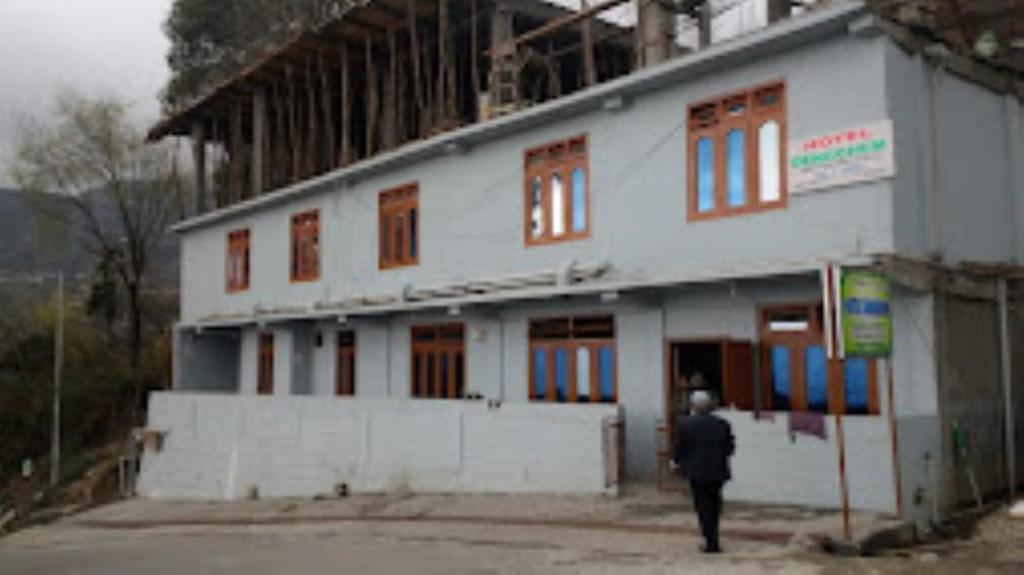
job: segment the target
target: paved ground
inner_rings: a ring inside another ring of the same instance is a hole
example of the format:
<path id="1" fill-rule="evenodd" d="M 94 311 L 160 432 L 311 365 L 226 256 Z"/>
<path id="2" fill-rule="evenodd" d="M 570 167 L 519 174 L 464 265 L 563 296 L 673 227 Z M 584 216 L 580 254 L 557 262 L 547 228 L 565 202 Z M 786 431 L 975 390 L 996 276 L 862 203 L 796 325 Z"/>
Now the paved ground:
<path id="1" fill-rule="evenodd" d="M 0 539 L 0 574 L 137 575 L 191 574 L 366 573 L 488 574 L 579 573 L 863 573 L 1024 573 L 1024 522 L 999 515 L 984 523 L 973 541 L 918 549 L 881 558 L 844 559 L 828 556 L 799 543 L 801 535 L 788 542 L 776 536 L 784 527 L 827 526 L 835 517 L 806 511 L 731 509 L 726 555 L 711 557 L 697 553 L 697 537 L 683 520 L 685 509 L 659 512 L 646 506 L 660 499 L 641 495 L 618 500 L 458 497 L 360 497 L 338 502 L 259 502 L 227 505 L 126 502 Z M 589 513 L 591 521 L 576 521 Z M 531 516 L 537 521 L 516 521 Z M 582 511 L 570 518 L 569 510 Z"/>

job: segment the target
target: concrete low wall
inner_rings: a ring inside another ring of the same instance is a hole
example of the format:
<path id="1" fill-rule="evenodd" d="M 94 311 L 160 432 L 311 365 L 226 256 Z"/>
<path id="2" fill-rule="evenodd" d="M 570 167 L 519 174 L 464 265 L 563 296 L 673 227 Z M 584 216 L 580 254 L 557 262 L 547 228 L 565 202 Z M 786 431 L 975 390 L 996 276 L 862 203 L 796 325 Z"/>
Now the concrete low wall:
<path id="1" fill-rule="evenodd" d="M 727 484 L 724 494 L 727 500 L 780 504 L 794 504 L 824 508 L 837 508 L 841 507 L 839 463 L 839 453 L 834 416 L 825 417 L 826 439 L 800 434 L 789 434 L 788 413 L 775 413 L 773 420 L 756 420 L 750 412 L 722 412 L 717 413 L 731 422 L 736 440 L 736 453 L 732 460 L 733 480 Z M 896 514 L 895 490 L 890 429 L 887 418 L 878 416 L 845 416 L 843 420 L 848 488 L 851 508 Z"/>
<path id="2" fill-rule="evenodd" d="M 138 488 L 140 496 L 155 498 L 223 500 L 243 499 L 253 487 L 264 497 L 310 496 L 331 493 L 342 482 L 353 492 L 408 490 L 419 492 L 472 492 L 612 494 L 618 491 L 614 479 L 618 460 L 610 424 L 620 417 L 617 406 L 590 406 L 507 404 L 491 409 L 484 402 L 345 399 L 326 397 L 263 397 L 169 393 L 151 395 L 148 429 L 167 432 L 161 450 L 146 450 Z"/>

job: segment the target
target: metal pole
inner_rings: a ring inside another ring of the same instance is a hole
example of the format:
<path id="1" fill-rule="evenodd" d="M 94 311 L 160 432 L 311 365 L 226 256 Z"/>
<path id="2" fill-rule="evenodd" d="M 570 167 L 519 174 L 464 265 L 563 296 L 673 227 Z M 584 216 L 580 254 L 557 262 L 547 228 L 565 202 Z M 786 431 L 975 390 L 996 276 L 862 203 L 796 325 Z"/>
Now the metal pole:
<path id="1" fill-rule="evenodd" d="M 1000 321 L 1000 350 L 1002 383 L 1004 399 L 1005 420 L 1004 424 L 1008 489 L 1012 501 L 1016 496 L 1015 423 L 1013 397 L 1012 392 L 1011 351 L 1008 317 L 1008 306 L 1007 283 L 1006 277 L 998 279 L 998 301 Z"/>
<path id="2" fill-rule="evenodd" d="M 55 328 L 54 384 L 53 407 L 53 424 L 51 440 L 51 457 L 50 480 L 51 487 L 55 487 L 59 484 L 60 468 L 60 440 L 61 420 L 60 403 L 63 360 L 64 318 L 64 279 L 63 272 L 59 272 L 57 277 L 58 281 L 57 316 Z"/>

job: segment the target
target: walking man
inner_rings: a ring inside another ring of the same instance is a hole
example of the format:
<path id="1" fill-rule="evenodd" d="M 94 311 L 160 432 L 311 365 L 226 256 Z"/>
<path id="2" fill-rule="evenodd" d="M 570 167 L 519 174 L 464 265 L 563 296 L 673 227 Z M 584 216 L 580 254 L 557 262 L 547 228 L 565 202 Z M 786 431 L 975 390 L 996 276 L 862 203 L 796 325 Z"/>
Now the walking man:
<path id="1" fill-rule="evenodd" d="M 730 479 L 729 459 L 734 453 L 734 438 L 729 422 L 712 414 L 714 407 L 711 396 L 705 391 L 695 391 L 691 397 L 691 404 L 695 415 L 683 418 L 677 429 L 672 462 L 681 469 L 683 476 L 689 479 L 695 508 L 706 544 L 700 548 L 704 553 L 722 553 L 719 541 L 719 523 L 722 507 L 722 490 L 724 483 Z"/>

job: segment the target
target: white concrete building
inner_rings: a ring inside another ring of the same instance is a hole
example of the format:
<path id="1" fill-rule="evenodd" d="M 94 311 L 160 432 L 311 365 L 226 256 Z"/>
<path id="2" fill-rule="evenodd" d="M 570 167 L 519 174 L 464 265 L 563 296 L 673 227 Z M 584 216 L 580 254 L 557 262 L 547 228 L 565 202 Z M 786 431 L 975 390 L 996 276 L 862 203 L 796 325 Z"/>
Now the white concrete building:
<path id="1" fill-rule="evenodd" d="M 310 106 L 286 105 L 274 75 L 298 44 L 275 53 L 153 131 L 195 136 L 201 166 L 213 140 L 235 158 L 218 166 L 217 207 L 181 222 L 181 320 L 175 329 L 175 390 L 152 397 L 149 428 L 167 433 L 162 452 L 147 452 L 140 489 L 144 495 L 238 498 L 249 493 L 306 496 L 344 484 L 356 490 L 615 492 L 620 471 L 630 481 L 665 481 L 665 448 L 689 390 L 706 387 L 715 394 L 738 439 L 727 499 L 839 507 L 845 489 L 852 507 L 925 520 L 973 498 L 964 470 L 971 465 L 985 495 L 998 494 L 1021 477 L 1024 434 L 1014 420 L 1024 403 L 1019 280 L 1024 249 L 1024 130 L 1020 77 L 965 58 L 877 16 L 858 1 L 834 1 L 750 33 L 680 55 L 677 45 L 643 45 L 642 70 L 616 69 L 616 54 L 632 45 L 597 42 L 613 64 L 596 66 L 597 81 L 555 84 L 523 55 L 520 78 L 503 85 L 501 57 L 488 72 L 491 116 L 476 108 L 472 92 L 450 91 L 447 99 L 470 118 L 447 125 L 421 108 L 405 113 L 387 87 L 409 81 L 412 64 L 394 64 L 368 39 L 370 57 L 379 59 L 383 108 L 374 109 L 375 90 L 349 86 L 347 55 L 323 92 L 308 89 Z M 827 282 L 833 266 L 874 271 L 888 280 L 892 296 L 877 311 L 891 320 L 892 352 L 878 357 L 838 356 L 831 310 L 842 302 Z M 489 13 L 492 54 L 510 45 L 500 28 L 501 2 Z M 314 127 L 310 157 L 296 151 L 297 125 Z M 385 18 L 370 3 L 342 17 L 356 23 Z M 968 434 L 968 459 L 955 454 L 954 426 Z M 338 27 L 333 41 L 348 45 L 356 31 Z M 520 94 L 511 109 L 500 91 L 511 84 Z M 587 70 L 584 56 L 559 70 Z M 525 102 L 536 77 L 540 102 Z M 618 26 L 604 23 L 600 37 L 614 37 Z M 459 59 L 459 83 L 473 75 Z M 242 93 L 252 97 L 226 116 Z"/>

